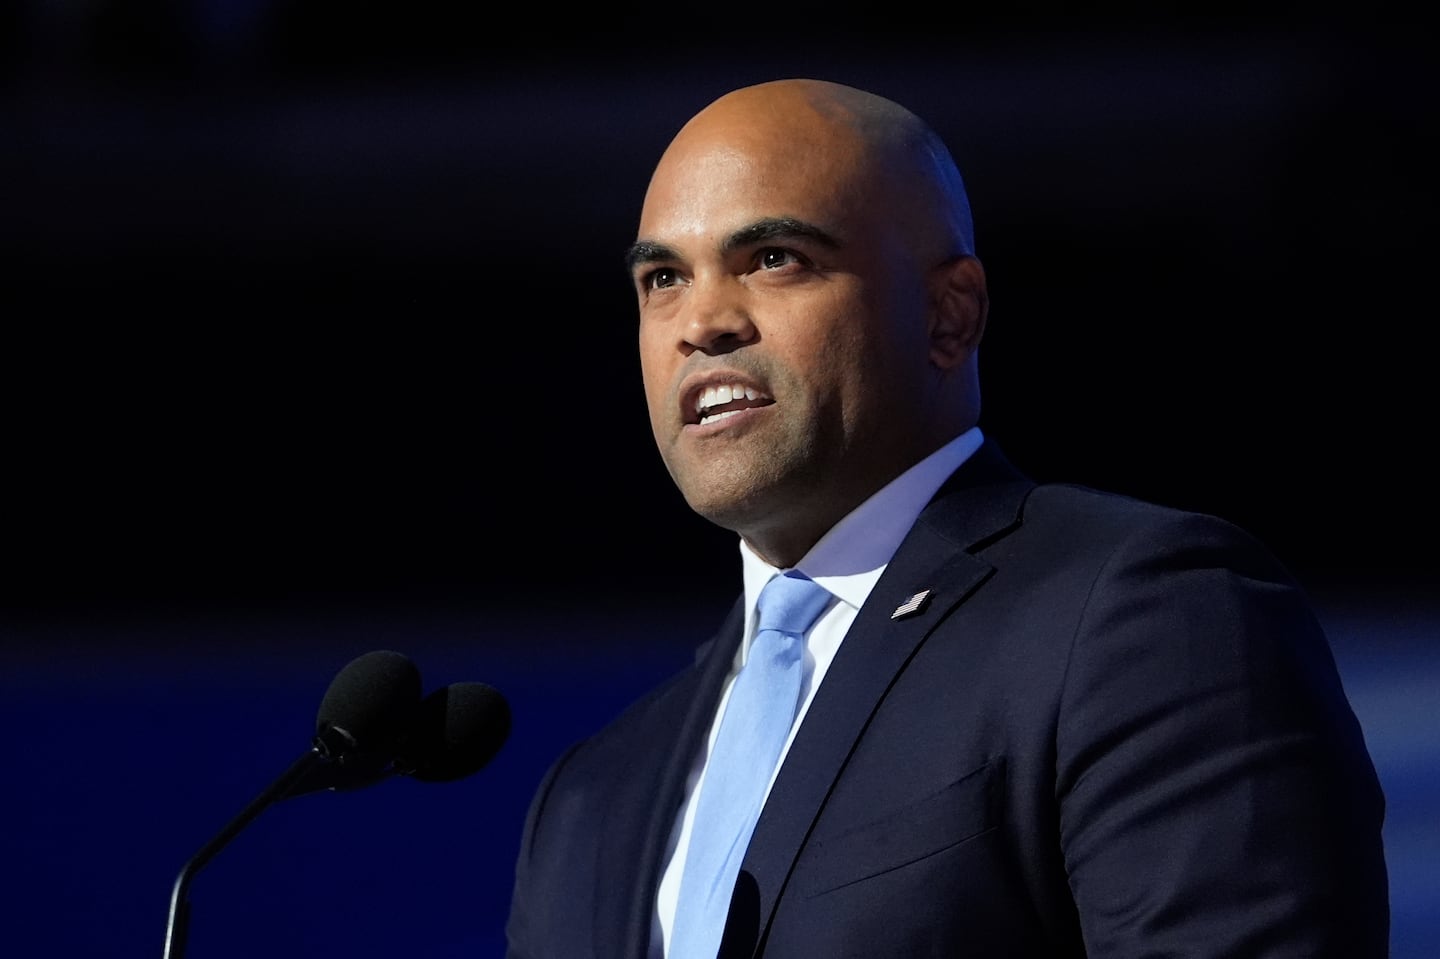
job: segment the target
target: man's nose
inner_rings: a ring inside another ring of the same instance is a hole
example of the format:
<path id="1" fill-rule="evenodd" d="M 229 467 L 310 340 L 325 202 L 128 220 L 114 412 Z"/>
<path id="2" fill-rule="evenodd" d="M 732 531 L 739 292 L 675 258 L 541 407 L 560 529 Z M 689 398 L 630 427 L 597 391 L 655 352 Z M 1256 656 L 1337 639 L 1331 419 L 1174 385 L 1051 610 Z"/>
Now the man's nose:
<path id="1" fill-rule="evenodd" d="M 686 306 L 687 317 L 681 327 L 683 344 L 687 349 L 710 353 L 725 353 L 753 340 L 758 332 L 747 304 L 743 286 L 733 278 L 696 281 L 692 286 Z"/>

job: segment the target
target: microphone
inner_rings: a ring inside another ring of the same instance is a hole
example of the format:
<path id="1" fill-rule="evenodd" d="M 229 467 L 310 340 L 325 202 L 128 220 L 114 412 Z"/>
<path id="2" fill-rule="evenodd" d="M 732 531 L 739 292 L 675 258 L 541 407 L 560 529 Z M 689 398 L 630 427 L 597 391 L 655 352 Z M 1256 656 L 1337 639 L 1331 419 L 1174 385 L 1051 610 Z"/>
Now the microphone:
<path id="1" fill-rule="evenodd" d="M 400 733 L 421 698 L 421 682 L 419 672 L 409 658 L 398 652 L 377 650 L 355 658 L 337 675 L 328 688 L 318 710 L 315 745 L 324 758 L 341 765 L 363 763 L 370 764 L 388 762 L 399 739 Z"/>
<path id="2" fill-rule="evenodd" d="M 421 703 L 407 737 L 399 749 L 395 763 L 398 772 L 419 781 L 442 782 L 457 780 L 478 771 L 496 755 L 508 737 L 511 727 L 511 712 L 507 700 L 494 687 L 478 682 L 452 683 L 431 693 Z"/>
<path id="3" fill-rule="evenodd" d="M 189 915 L 188 888 L 197 873 L 270 804 L 302 791 L 349 782 L 361 785 L 382 779 L 420 713 L 421 687 L 418 669 L 404 654 L 379 649 L 352 660 L 334 677 L 323 698 L 311 747 L 183 866 L 173 887 L 165 943 L 164 959 L 181 959 Z M 434 748 L 435 762 L 451 759 L 451 750 Z M 307 787 L 296 791 L 303 781 Z"/>
<path id="4" fill-rule="evenodd" d="M 291 783 L 280 798 L 287 798 L 322 789 L 354 789 L 377 782 L 390 774 L 390 765 L 398 754 L 421 701 L 421 682 L 419 672 L 409 658 L 397 652 L 379 649 L 353 659 L 333 680 L 320 703 L 312 746 L 315 759 Z"/>
<path id="5" fill-rule="evenodd" d="M 355 789 L 395 775 L 404 775 L 419 781 L 446 782 L 469 776 L 491 761 L 509 736 L 512 716 L 508 702 L 496 688 L 477 682 L 452 683 L 422 698 L 419 671 L 407 656 L 394 651 L 378 650 L 356 657 L 335 676 L 321 701 L 311 747 L 187 863 L 178 876 L 172 892 L 164 959 L 182 959 L 189 914 L 188 887 L 201 868 L 267 807 L 279 800 L 322 789 Z"/>
<path id="6" fill-rule="evenodd" d="M 321 790 L 355 790 L 394 776 L 406 776 L 417 781 L 446 782 L 464 778 L 484 767 L 496 755 L 508 737 L 512 718 L 508 702 L 496 688 L 480 682 L 459 682 L 435 690 L 418 703 L 383 739 L 384 749 L 356 750 L 342 756 L 338 762 L 312 768 L 288 789 L 287 798 Z M 326 726 L 322 707 L 321 729 Z"/>

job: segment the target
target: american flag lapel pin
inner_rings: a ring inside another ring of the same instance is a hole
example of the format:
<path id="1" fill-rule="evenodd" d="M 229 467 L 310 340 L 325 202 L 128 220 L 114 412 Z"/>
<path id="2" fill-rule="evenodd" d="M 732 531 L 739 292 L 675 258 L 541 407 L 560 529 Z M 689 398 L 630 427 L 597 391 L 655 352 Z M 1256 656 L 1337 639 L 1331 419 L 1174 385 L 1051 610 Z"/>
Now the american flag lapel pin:
<path id="1" fill-rule="evenodd" d="M 926 589 L 913 594 L 895 609 L 891 616 L 892 620 L 903 618 L 919 612 L 923 607 L 931 594 L 932 590 Z"/>

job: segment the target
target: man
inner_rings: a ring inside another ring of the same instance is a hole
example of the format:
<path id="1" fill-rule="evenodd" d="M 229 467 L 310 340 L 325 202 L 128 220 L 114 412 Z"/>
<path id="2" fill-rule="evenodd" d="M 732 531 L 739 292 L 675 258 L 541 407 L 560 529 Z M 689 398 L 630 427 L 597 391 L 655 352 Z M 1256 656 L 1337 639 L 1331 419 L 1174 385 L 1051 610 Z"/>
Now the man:
<path id="1" fill-rule="evenodd" d="M 1036 484 L 1016 471 L 981 429 L 977 357 L 989 306 L 961 176 L 936 134 L 900 105 L 849 87 L 812 80 L 784 80 L 742 88 L 716 100 L 681 128 L 653 172 L 629 259 L 640 309 L 639 346 L 652 430 L 669 472 L 693 510 L 739 536 L 744 593 L 695 664 L 560 759 L 540 785 L 525 826 L 508 931 L 512 959 L 763 957 L 1384 957 L 1388 951 L 1388 891 L 1381 837 L 1383 795 L 1321 629 L 1296 584 L 1258 542 L 1224 521 L 1077 487 Z M 761 759 L 751 821 L 728 835 L 735 861 L 701 870 L 723 814 L 703 805 L 744 771 L 722 763 L 725 714 L 739 697 L 763 585 L 784 571 L 824 586 L 823 611 L 803 635 L 803 681 L 779 759 Z M 721 889 L 719 925 L 705 927 L 705 886 Z M 685 558 L 709 575 L 719 559 Z"/>

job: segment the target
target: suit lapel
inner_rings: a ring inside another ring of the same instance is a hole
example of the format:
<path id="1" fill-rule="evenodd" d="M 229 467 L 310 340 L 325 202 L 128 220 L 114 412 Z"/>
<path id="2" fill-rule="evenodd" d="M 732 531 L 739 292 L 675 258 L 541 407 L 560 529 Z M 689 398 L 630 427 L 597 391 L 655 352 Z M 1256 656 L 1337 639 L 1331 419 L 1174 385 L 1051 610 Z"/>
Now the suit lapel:
<path id="1" fill-rule="evenodd" d="M 749 955 L 762 938 L 794 863 L 839 774 L 887 690 L 937 623 L 982 584 L 993 569 L 970 550 L 1016 523 L 1024 496 L 1033 485 L 1015 472 L 992 445 L 986 444 L 942 487 L 903 542 L 855 619 L 806 715 L 755 830 L 742 869 L 742 888 L 735 899 L 736 940 L 746 944 L 739 954 Z"/>

